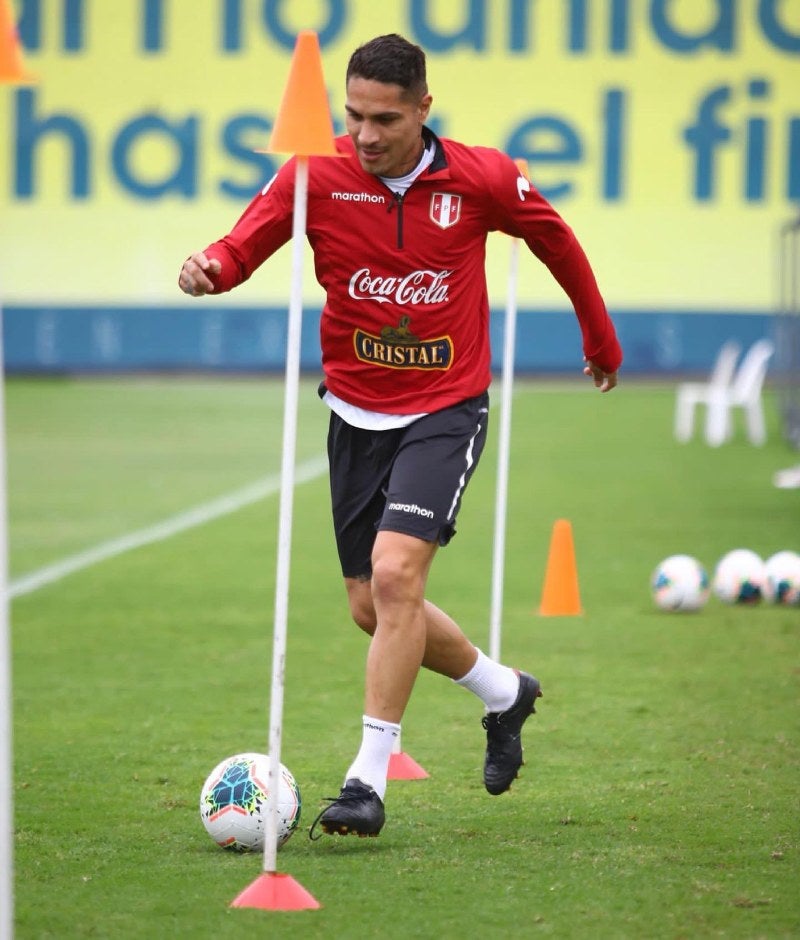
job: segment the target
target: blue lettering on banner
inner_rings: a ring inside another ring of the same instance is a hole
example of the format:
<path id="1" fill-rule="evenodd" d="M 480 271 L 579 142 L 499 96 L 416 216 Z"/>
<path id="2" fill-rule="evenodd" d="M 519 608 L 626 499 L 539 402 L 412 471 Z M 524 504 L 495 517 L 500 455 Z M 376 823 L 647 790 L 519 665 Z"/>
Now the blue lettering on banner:
<path id="1" fill-rule="evenodd" d="M 777 7 L 780 0 L 759 0 L 758 13 L 759 24 L 765 38 L 777 49 L 794 54 L 800 53 L 800 33 L 790 33 L 778 19 Z"/>
<path id="2" fill-rule="evenodd" d="M 740 166 L 741 194 L 746 202 L 760 202 L 766 197 L 766 153 L 770 138 L 777 135 L 771 121 L 761 114 L 750 114 L 743 120 L 721 115 L 729 105 L 741 105 L 741 89 L 725 84 L 712 87 L 697 104 L 694 122 L 683 129 L 683 139 L 693 153 L 693 195 L 699 201 L 708 201 L 716 197 L 715 184 L 721 173 L 719 166 L 725 157 L 719 151 L 728 148 L 727 160 L 738 158 Z M 800 198 L 800 116 L 790 116 L 786 123 L 785 159 L 781 162 L 785 168 L 785 196 L 792 201 Z M 767 101 L 771 90 L 769 82 L 761 78 L 749 79 L 745 89 L 745 103 Z M 775 174 L 777 183 L 781 176 Z"/>
<path id="3" fill-rule="evenodd" d="M 222 141 L 225 152 L 251 168 L 252 172 L 246 180 L 237 183 L 230 179 L 220 180 L 219 189 L 222 194 L 238 201 L 250 199 L 265 181 L 271 179 L 279 166 L 269 154 L 255 152 L 255 146 L 262 146 L 253 142 L 253 132 L 260 133 L 262 141 L 267 140 L 272 128 L 271 122 L 256 114 L 242 114 L 231 118 L 223 128 Z"/>
<path id="4" fill-rule="evenodd" d="M 121 189 L 133 199 L 198 198 L 203 141 L 213 139 L 230 164 L 207 185 L 232 202 L 251 197 L 276 170 L 274 159 L 254 151 L 266 147 L 273 117 L 246 112 L 231 113 L 209 128 L 203 112 L 169 116 L 153 111 L 117 115 L 117 125 L 96 134 L 89 110 L 44 110 L 44 91 L 24 87 L 13 91 L 11 195 L 25 201 L 40 195 L 39 162 L 59 161 L 66 194 L 75 201 L 90 198 L 98 188 L 98 171 L 108 169 Z M 673 56 L 732 55 L 756 30 L 778 55 L 800 56 L 800 33 L 792 0 L 703 0 L 701 25 L 680 22 L 676 0 L 561 0 L 565 15 L 557 36 L 538 36 L 542 6 L 527 0 L 451 0 L 447 29 L 436 24 L 442 0 L 406 0 L 408 35 L 432 53 L 447 56 L 465 49 L 481 54 L 505 50 L 509 55 L 530 54 L 543 41 L 556 42 L 566 56 L 586 56 L 602 52 L 629 56 L 647 27 L 651 39 Z M 723 178 L 734 178 L 740 200 L 751 205 L 779 195 L 790 201 L 800 200 L 800 113 L 780 110 L 774 81 L 757 74 L 700 89 L 672 143 L 686 152 L 690 169 L 683 188 L 700 203 L 715 200 Z M 596 165 L 596 197 L 610 204 L 626 198 L 632 116 L 630 88 L 620 87 L 600 91 L 592 127 L 582 127 L 566 113 L 519 114 L 494 145 L 531 163 L 535 181 L 545 196 L 555 201 L 576 196 L 576 175 L 590 158 Z M 36 52 L 46 42 L 71 56 L 88 52 L 90 0 L 20 0 L 19 36 L 26 47 Z M 254 36 L 243 28 L 246 12 L 257 5 L 260 29 L 277 45 L 290 51 L 296 39 L 289 0 L 205 0 L 216 16 L 217 29 L 211 40 L 224 53 L 239 53 Z M 138 29 L 131 33 L 132 48 L 150 56 L 168 54 L 169 37 L 179 23 L 177 5 L 163 0 L 129 0 L 138 14 Z M 355 0 L 319 0 L 311 16 L 322 47 L 336 42 L 353 25 Z M 155 177 L 136 167 L 135 153 L 147 141 L 164 146 L 169 158 Z M 446 133 L 447 113 L 436 112 L 430 123 L 436 133 Z M 341 118 L 334 118 L 335 132 L 342 133 Z"/>
<path id="5" fill-rule="evenodd" d="M 130 119 L 118 129 L 111 143 L 110 164 L 116 180 L 130 195 L 147 201 L 172 195 L 193 199 L 198 194 L 200 118 L 194 114 L 171 122 L 161 115 L 149 113 Z M 93 196 L 92 168 L 94 163 L 92 140 L 88 127 L 76 116 L 66 113 L 38 114 L 36 109 L 39 99 L 37 90 L 25 88 L 17 92 L 17 129 L 14 153 L 14 195 L 21 199 L 31 199 L 38 195 L 39 187 L 35 170 L 37 151 L 49 140 L 59 141 L 65 154 L 63 165 L 71 169 L 62 175 L 67 183 L 67 195 L 79 201 Z M 221 136 L 225 151 L 241 165 L 250 168 L 249 176 L 242 180 L 224 179 L 219 182 L 219 191 L 232 199 L 250 198 L 265 180 L 271 178 L 277 167 L 270 155 L 253 152 L 256 146 L 264 146 L 271 126 L 269 122 L 257 115 L 241 114 L 230 119 L 223 127 Z M 146 139 L 162 141 L 173 153 L 172 165 L 159 179 L 143 179 L 135 172 L 133 160 L 136 148 Z M 245 142 L 245 135 L 262 134 L 263 140 Z"/>
<path id="6" fill-rule="evenodd" d="M 676 22 L 674 0 L 649 0 L 646 23 L 654 40 L 667 50 L 682 55 L 693 55 L 704 49 L 728 53 L 736 51 L 748 26 L 756 27 L 765 41 L 782 53 L 800 54 L 800 33 L 793 32 L 787 23 L 792 0 L 758 0 L 757 7 L 734 0 L 704 0 L 703 9 L 708 11 L 706 26 L 689 30 Z M 460 7 L 452 0 L 447 9 L 461 14 L 456 27 L 446 32 L 431 23 L 441 0 L 407 0 L 409 35 L 432 53 L 447 53 L 462 47 L 479 52 L 487 52 L 490 36 L 495 42 L 499 36 L 506 51 L 518 54 L 535 50 L 537 5 L 530 0 L 460 0 Z M 632 12 L 644 5 L 644 0 L 559 0 L 565 9 L 563 36 L 559 37 L 564 52 L 581 55 L 591 51 L 589 25 L 596 18 L 605 16 L 604 48 L 611 53 L 629 54 L 633 42 L 631 24 Z M 42 24 L 45 3 L 56 5 L 60 14 L 60 48 L 74 53 L 86 50 L 89 0 L 20 0 L 19 33 L 23 45 L 32 52 L 42 48 L 44 31 Z M 140 52 L 163 53 L 168 51 L 167 21 L 177 18 L 176 5 L 163 0 L 137 0 L 141 24 L 137 42 Z M 245 48 L 244 11 L 257 0 L 216 0 L 219 46 L 224 52 L 236 53 Z M 353 19 L 354 0 L 325 0 L 317 20 L 304 26 L 317 32 L 322 49 L 338 41 Z M 292 51 L 297 34 L 286 21 L 290 0 L 260 0 L 260 21 L 265 35 L 284 49 Z"/>
<path id="7" fill-rule="evenodd" d="M 753 111 L 737 118 L 732 107 L 768 105 L 772 90 L 768 80 L 752 77 L 743 89 L 725 83 L 708 89 L 694 107 L 695 114 L 683 128 L 680 139 L 690 150 L 692 170 L 688 188 L 700 203 L 715 199 L 723 161 L 739 160 L 741 199 L 754 204 L 780 192 L 790 201 L 800 200 L 800 115 L 790 115 L 783 120 Z M 110 165 L 118 184 L 133 197 L 151 200 L 172 195 L 190 198 L 198 196 L 199 142 L 202 130 L 201 116 L 195 114 L 172 120 L 158 114 L 147 113 L 132 117 L 120 125 L 110 141 Z M 77 200 L 90 198 L 96 185 L 92 174 L 99 158 L 90 124 L 73 112 L 41 113 L 39 91 L 25 87 L 16 91 L 16 132 L 14 136 L 13 196 L 24 200 L 38 196 L 37 157 L 48 141 L 60 142 L 68 195 Z M 576 124 L 559 115 L 547 114 L 528 116 L 510 129 L 502 150 L 535 166 L 534 179 L 545 197 L 556 200 L 575 196 L 574 183 L 565 175 L 556 180 L 540 180 L 549 168 L 578 167 L 585 158 L 584 138 Z M 216 182 L 219 193 L 235 201 L 250 197 L 276 170 L 274 159 L 253 151 L 267 144 L 272 122 L 258 115 L 244 113 L 232 116 L 220 127 L 221 148 L 243 172 L 238 180 L 229 175 Z M 624 198 L 625 143 L 628 136 L 627 91 L 617 88 L 604 91 L 598 111 L 600 123 L 597 145 L 599 196 L 609 203 Z M 142 179 L 134 170 L 132 157 L 136 147 L 146 138 L 163 141 L 173 152 L 172 168 L 159 179 Z M 767 154 L 782 145 L 779 171 L 768 175 Z M 439 134 L 445 133 L 445 118 L 440 114 L 431 119 L 431 127 Z M 334 122 L 336 132 L 341 134 L 341 121 Z"/>
<path id="8" fill-rule="evenodd" d="M 143 21 L 142 48 L 147 52 L 157 52 L 164 48 L 163 11 L 162 0 L 145 0 L 143 15 Z"/>
<path id="9" fill-rule="evenodd" d="M 533 165 L 531 169 L 531 178 L 544 197 L 553 200 L 572 195 L 574 186 L 569 182 L 563 181 L 549 185 L 538 178 L 535 164 L 545 164 L 576 163 L 582 159 L 583 151 L 580 137 L 573 125 L 557 117 L 545 115 L 531 118 L 517 127 L 508 141 L 506 150 L 513 159 L 522 159 Z"/>
<path id="10" fill-rule="evenodd" d="M 618 53 L 627 51 L 629 43 L 629 0 L 611 0 L 608 9 L 608 51 Z M 588 50 L 587 34 L 590 12 L 586 6 L 592 0 L 576 0 L 569 4 L 569 20 L 568 45 L 569 51 L 576 53 L 582 53 Z"/>
<path id="11" fill-rule="evenodd" d="M 127 191 L 141 199 L 149 200 L 159 198 L 171 193 L 188 198 L 195 196 L 197 187 L 197 139 L 198 119 L 191 116 L 182 121 L 171 124 L 159 115 L 149 114 L 137 118 L 125 124 L 114 140 L 112 147 L 112 166 L 118 180 Z M 131 169 L 131 158 L 138 141 L 149 136 L 159 138 L 170 144 L 175 155 L 174 168 L 171 173 L 167 172 L 163 179 L 146 182 L 136 177 Z"/>
<path id="12" fill-rule="evenodd" d="M 59 135 L 72 150 L 71 196 L 76 199 L 86 199 L 90 194 L 90 163 L 91 155 L 89 134 L 78 118 L 67 114 L 55 114 L 45 118 L 39 118 L 33 113 L 37 95 L 32 89 L 21 89 L 16 93 L 17 115 L 17 132 L 15 136 L 15 177 L 14 188 L 16 197 L 26 199 L 33 197 L 36 191 L 36 182 L 34 174 L 34 151 L 44 136 Z"/>
<path id="13" fill-rule="evenodd" d="M 486 49 L 486 13 L 484 0 L 469 0 L 461 6 L 466 15 L 461 26 L 448 33 L 437 31 L 429 24 L 427 14 L 428 3 L 424 0 L 411 0 L 410 11 L 410 19 L 412 31 L 417 41 L 427 50 L 434 52 L 449 52 L 460 45 L 480 52 Z"/>
<path id="14" fill-rule="evenodd" d="M 625 133 L 626 129 L 625 118 L 626 93 L 619 89 L 611 89 L 604 97 L 603 117 L 604 121 L 602 179 L 602 190 L 603 198 L 609 201 L 620 199 L 623 191 L 622 169 L 623 165 Z"/>
<path id="15" fill-rule="evenodd" d="M 60 46 L 64 51 L 73 52 L 84 51 L 86 44 L 86 3 L 82 0 L 60 0 L 61 28 Z M 18 23 L 18 31 L 21 42 L 28 50 L 37 51 L 42 47 L 42 5 L 45 0 L 22 0 L 20 17 Z"/>
<path id="16" fill-rule="evenodd" d="M 516 127 L 509 137 L 504 149 L 514 159 L 522 159 L 531 164 L 531 175 L 539 191 L 550 200 L 564 199 L 574 195 L 574 184 L 566 179 L 548 183 L 541 178 L 536 166 L 543 168 L 549 165 L 578 165 L 584 158 L 584 149 L 581 136 L 574 124 L 553 115 L 530 118 Z M 620 89 L 611 89 L 602 94 L 600 144 L 596 149 L 599 154 L 600 192 L 604 201 L 613 202 L 623 198 L 624 143 L 626 131 L 626 117 L 627 95 Z"/>
<path id="17" fill-rule="evenodd" d="M 327 17 L 322 23 L 312 24 L 307 27 L 317 32 L 319 44 L 322 49 L 331 44 L 336 40 L 344 28 L 347 20 L 346 7 L 344 0 L 327 0 Z M 288 0 L 266 0 L 264 7 L 264 21 L 269 35 L 286 48 L 293 49 L 296 42 L 296 33 L 286 28 L 283 24 L 281 17 L 281 8 L 290 6 Z"/>
<path id="18" fill-rule="evenodd" d="M 487 51 L 487 38 L 503 25 L 502 37 L 504 46 L 510 52 L 528 52 L 536 48 L 535 4 L 528 0 L 509 0 L 503 5 L 497 0 L 462 0 L 460 24 L 448 31 L 435 28 L 431 21 L 437 7 L 436 0 L 410 0 L 410 21 L 412 34 L 419 43 L 432 52 L 446 53 L 462 47 L 478 52 Z M 690 30 L 675 22 L 675 0 L 649 0 L 648 19 L 652 38 L 667 50 L 683 55 L 692 55 L 705 48 L 728 53 L 736 50 L 746 13 L 745 5 L 737 0 L 706 0 L 703 7 L 709 10 L 706 27 Z M 564 32 L 560 38 L 563 50 L 575 54 L 583 54 L 590 50 L 589 26 L 595 17 L 605 16 L 605 50 L 617 54 L 631 52 L 631 14 L 644 0 L 560 0 L 565 9 Z M 779 10 L 784 0 L 759 0 L 755 22 L 765 40 L 779 50 L 796 54 L 800 49 L 800 35 L 791 32 L 781 18 Z"/>
<path id="19" fill-rule="evenodd" d="M 717 0 L 717 14 L 715 19 L 706 30 L 691 34 L 682 32 L 669 20 L 668 11 L 670 6 L 675 7 L 671 0 L 652 0 L 651 9 L 652 26 L 656 35 L 665 47 L 684 54 L 691 54 L 706 46 L 723 51 L 730 51 L 734 44 L 734 0 Z"/>
<path id="20" fill-rule="evenodd" d="M 500 4 L 486 0 L 467 0 L 462 5 L 464 16 L 461 26 L 447 33 L 434 29 L 428 15 L 432 0 L 411 0 L 410 17 L 412 32 L 419 43 L 434 52 L 449 52 L 461 45 L 478 52 L 486 51 L 488 29 L 500 24 L 497 11 Z M 505 46 L 511 53 L 528 52 L 535 47 L 535 25 L 532 21 L 532 5 L 529 0 L 508 0 L 504 39 Z M 566 0 L 562 5 L 566 7 L 564 49 L 573 53 L 584 53 L 588 50 L 587 29 L 590 18 L 588 7 L 594 0 Z M 630 0 L 603 0 L 603 5 L 608 7 L 608 49 L 614 52 L 627 51 L 629 43 Z"/>

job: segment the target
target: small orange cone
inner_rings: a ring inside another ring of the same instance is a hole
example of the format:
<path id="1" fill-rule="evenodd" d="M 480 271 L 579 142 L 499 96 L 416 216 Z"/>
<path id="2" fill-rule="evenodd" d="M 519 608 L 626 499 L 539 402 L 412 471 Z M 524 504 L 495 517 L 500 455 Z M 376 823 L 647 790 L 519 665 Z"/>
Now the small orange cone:
<path id="1" fill-rule="evenodd" d="M 9 0 L 0 0 L 0 84 L 31 84 L 37 80 L 36 76 L 27 71 L 24 65 L 15 22 L 13 18 Z"/>
<path id="2" fill-rule="evenodd" d="M 318 909 L 322 906 L 311 894 L 289 875 L 274 872 L 272 873 L 263 873 L 231 902 L 231 907 L 255 908 L 265 910 L 288 911 Z"/>
<path id="3" fill-rule="evenodd" d="M 411 756 L 402 750 L 399 735 L 395 742 L 389 761 L 387 779 L 392 780 L 402 780 L 425 779 L 430 776 Z"/>
<path id="4" fill-rule="evenodd" d="M 542 599 L 538 614 L 544 616 L 570 616 L 582 614 L 571 525 L 569 521 L 561 519 L 554 523 L 544 581 Z"/>
<path id="5" fill-rule="evenodd" d="M 427 779 L 429 775 L 412 757 L 405 752 L 401 751 L 390 755 L 387 778 L 389 780 L 408 780 Z"/>
<path id="6" fill-rule="evenodd" d="M 290 153 L 300 156 L 339 156 L 335 148 L 332 120 L 324 81 L 318 37 L 314 31 L 306 30 L 298 34 L 285 90 L 272 132 L 267 153 Z"/>

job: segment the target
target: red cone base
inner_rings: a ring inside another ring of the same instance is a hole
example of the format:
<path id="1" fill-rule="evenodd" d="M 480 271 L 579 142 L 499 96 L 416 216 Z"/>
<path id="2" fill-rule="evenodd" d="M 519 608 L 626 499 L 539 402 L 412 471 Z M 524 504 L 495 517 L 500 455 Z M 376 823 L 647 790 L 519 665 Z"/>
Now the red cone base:
<path id="1" fill-rule="evenodd" d="M 287 911 L 310 909 L 319 909 L 321 906 L 311 894 L 289 875 L 278 873 L 263 873 L 231 902 L 231 907 L 257 908 L 266 910 Z"/>
<path id="2" fill-rule="evenodd" d="M 399 780 L 422 779 L 428 778 L 429 774 L 405 752 L 395 752 L 390 755 L 387 779 L 392 780 Z"/>

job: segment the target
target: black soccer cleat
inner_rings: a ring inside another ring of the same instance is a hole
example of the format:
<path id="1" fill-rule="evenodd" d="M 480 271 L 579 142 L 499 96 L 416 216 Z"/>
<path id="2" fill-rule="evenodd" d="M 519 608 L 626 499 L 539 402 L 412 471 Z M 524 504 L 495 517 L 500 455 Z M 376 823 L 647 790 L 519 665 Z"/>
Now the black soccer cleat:
<path id="1" fill-rule="evenodd" d="M 518 672 L 520 682 L 518 695 L 513 705 L 504 712 L 486 714 L 481 721 L 487 733 L 487 744 L 484 767 L 484 782 L 486 790 L 493 795 L 500 795 L 509 789 L 523 763 L 523 752 L 521 740 L 522 727 L 528 717 L 535 712 L 535 700 L 542 695 L 539 681 L 527 673 Z"/>
<path id="2" fill-rule="evenodd" d="M 373 788 L 365 784 L 359 778 L 351 778 L 346 781 L 337 798 L 325 798 L 331 800 L 330 805 L 319 814 L 310 827 L 309 836 L 313 841 L 321 836 L 313 834 L 318 823 L 324 833 L 344 835 L 354 834 L 360 837 L 374 837 L 378 835 L 385 822 L 384 804 Z"/>

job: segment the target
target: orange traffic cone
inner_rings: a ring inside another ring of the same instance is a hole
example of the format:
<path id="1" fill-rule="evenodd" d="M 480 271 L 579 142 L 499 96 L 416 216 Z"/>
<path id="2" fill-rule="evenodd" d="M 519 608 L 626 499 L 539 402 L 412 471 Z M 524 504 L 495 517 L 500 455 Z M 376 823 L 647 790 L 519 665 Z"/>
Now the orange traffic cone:
<path id="1" fill-rule="evenodd" d="M 12 13 L 9 0 L 0 0 L 0 83 L 9 84 L 30 84 L 37 80 L 35 76 L 26 70 L 23 61 L 15 22 Z"/>
<path id="2" fill-rule="evenodd" d="M 543 616 L 569 616 L 582 614 L 571 525 L 569 521 L 561 519 L 556 521 L 553 528 L 543 588 L 542 600 L 538 613 Z"/>
<path id="3" fill-rule="evenodd" d="M 324 80 L 318 37 L 314 31 L 306 30 L 298 34 L 289 74 L 268 147 L 269 153 L 290 153 L 300 156 L 337 156 L 334 141 L 333 127 Z"/>

